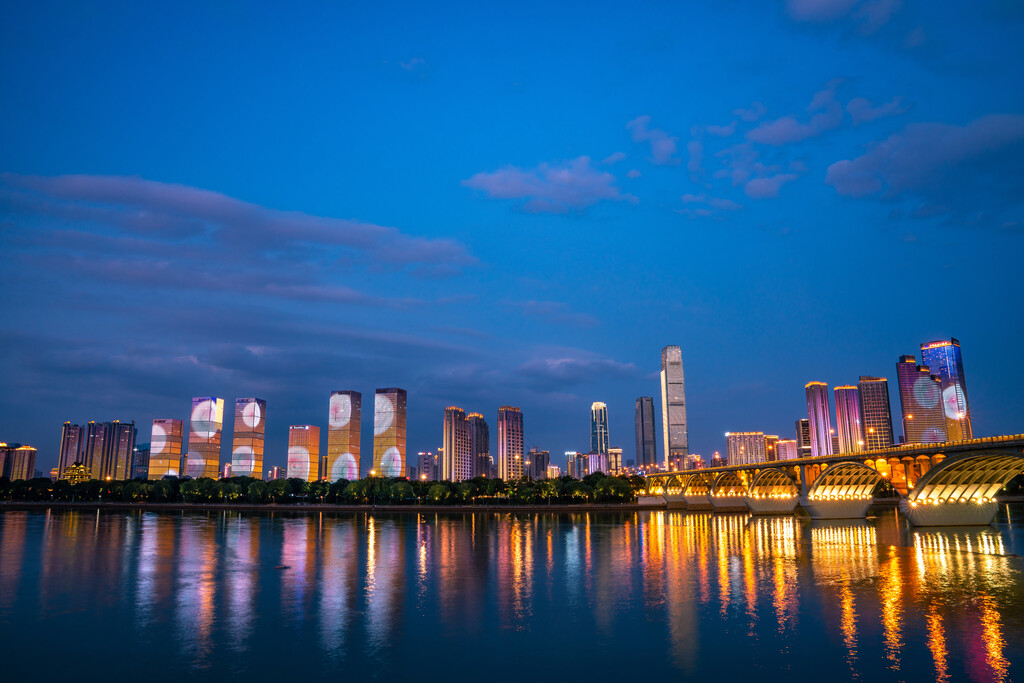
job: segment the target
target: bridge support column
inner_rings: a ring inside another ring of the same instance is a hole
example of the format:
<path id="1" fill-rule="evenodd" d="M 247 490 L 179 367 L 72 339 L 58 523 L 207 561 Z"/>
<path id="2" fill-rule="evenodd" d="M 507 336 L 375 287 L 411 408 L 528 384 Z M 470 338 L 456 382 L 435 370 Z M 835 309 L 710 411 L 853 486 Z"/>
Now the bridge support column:
<path id="1" fill-rule="evenodd" d="M 812 500 L 806 496 L 801 496 L 800 504 L 812 519 L 864 519 L 873 501 L 873 496 L 847 498 L 843 497 L 816 499 Z"/>
<path id="2" fill-rule="evenodd" d="M 744 499 L 752 514 L 792 514 L 799 502 L 798 496 L 783 496 L 779 497 L 763 496 L 748 496 Z"/>
<path id="3" fill-rule="evenodd" d="M 681 494 L 664 494 L 663 498 L 667 504 L 667 507 L 671 509 L 687 509 L 687 503 L 685 497 Z"/>
<path id="4" fill-rule="evenodd" d="M 957 501 L 951 502 L 930 502 L 912 501 L 904 499 L 900 500 L 900 512 L 915 526 L 964 526 L 987 525 L 991 524 L 999 506 L 994 499 L 987 499 Z"/>
<path id="5" fill-rule="evenodd" d="M 714 508 L 707 494 L 688 494 L 684 496 L 686 503 L 687 510 L 702 510 L 704 511 L 713 510 Z"/>
<path id="6" fill-rule="evenodd" d="M 661 495 L 652 495 L 638 494 L 637 499 L 638 505 L 645 507 L 666 507 L 666 499 Z"/>
<path id="7" fill-rule="evenodd" d="M 746 496 L 738 495 L 708 495 L 714 510 L 717 512 L 747 512 L 749 509 L 746 502 Z"/>

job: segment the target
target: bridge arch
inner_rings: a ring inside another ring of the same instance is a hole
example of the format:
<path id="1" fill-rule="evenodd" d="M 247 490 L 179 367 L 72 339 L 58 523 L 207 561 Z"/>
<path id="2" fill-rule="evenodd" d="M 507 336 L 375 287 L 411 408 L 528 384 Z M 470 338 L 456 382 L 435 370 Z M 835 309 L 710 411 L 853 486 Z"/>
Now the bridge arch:
<path id="1" fill-rule="evenodd" d="M 978 452 L 946 458 L 929 469 L 918 479 L 907 499 L 913 503 L 931 504 L 965 502 L 972 501 L 982 503 L 993 501 L 997 492 L 1024 470 L 1024 453 L 1014 451 Z"/>
<path id="2" fill-rule="evenodd" d="M 807 492 L 807 496 L 810 501 L 845 500 L 866 500 L 871 499 L 875 488 L 883 479 L 883 475 L 878 471 L 858 462 L 844 462 L 827 467 L 814 480 Z"/>
<path id="3" fill-rule="evenodd" d="M 799 495 L 799 488 L 792 478 L 779 468 L 767 468 L 759 472 L 752 480 L 749 487 L 749 495 L 754 498 L 794 498 Z"/>
<path id="4" fill-rule="evenodd" d="M 747 488 L 737 472 L 733 471 L 727 471 L 721 473 L 715 478 L 711 488 L 711 495 L 722 497 L 744 497 L 747 493 Z"/>
<path id="5" fill-rule="evenodd" d="M 682 495 L 685 488 L 685 481 L 686 477 L 683 475 L 674 475 L 669 477 L 665 480 L 664 493 L 666 495 Z"/>
<path id="6" fill-rule="evenodd" d="M 683 490 L 685 495 L 691 496 L 696 495 L 705 495 L 711 492 L 714 485 L 715 474 L 709 473 L 705 473 L 699 472 L 689 476 Z"/>

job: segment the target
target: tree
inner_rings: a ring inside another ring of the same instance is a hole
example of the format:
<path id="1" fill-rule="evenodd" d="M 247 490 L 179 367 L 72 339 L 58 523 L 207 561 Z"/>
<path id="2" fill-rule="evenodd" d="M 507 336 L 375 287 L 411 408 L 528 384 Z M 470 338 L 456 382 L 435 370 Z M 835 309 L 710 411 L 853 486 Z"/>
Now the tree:
<path id="1" fill-rule="evenodd" d="M 277 479 L 267 483 L 267 493 L 271 501 L 275 503 L 286 501 L 290 493 L 290 487 L 287 481 L 283 479 Z"/>
<path id="2" fill-rule="evenodd" d="M 398 481 L 391 488 L 391 497 L 394 502 L 403 503 L 415 498 L 415 494 L 412 485 L 406 481 Z"/>
<path id="3" fill-rule="evenodd" d="M 331 484 L 327 481 L 321 480 L 308 483 L 308 490 L 307 495 L 310 500 L 316 502 L 323 502 L 331 488 Z"/>
<path id="4" fill-rule="evenodd" d="M 449 496 L 449 489 L 442 483 L 438 482 L 430 486 L 427 493 L 427 497 L 433 502 L 438 503 L 444 502 Z"/>
<path id="5" fill-rule="evenodd" d="M 246 490 L 246 497 L 249 503 L 266 503 L 269 497 L 267 484 L 261 481 L 255 480 L 249 484 Z"/>

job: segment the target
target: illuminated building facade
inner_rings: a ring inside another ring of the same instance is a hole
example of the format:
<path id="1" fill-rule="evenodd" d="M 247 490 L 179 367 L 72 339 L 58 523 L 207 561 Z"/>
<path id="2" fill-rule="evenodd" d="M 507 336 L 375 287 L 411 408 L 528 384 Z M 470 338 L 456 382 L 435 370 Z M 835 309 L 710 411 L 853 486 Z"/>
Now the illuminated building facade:
<path id="1" fill-rule="evenodd" d="M 636 465 L 644 469 L 657 465 L 657 441 L 655 433 L 655 423 L 653 397 L 638 397 L 635 403 L 635 429 L 636 451 Z"/>
<path id="2" fill-rule="evenodd" d="M 616 476 L 622 472 L 622 458 L 623 448 L 612 447 L 608 449 L 608 468 L 607 473 Z"/>
<path id="3" fill-rule="evenodd" d="M 75 463 L 81 461 L 82 454 L 85 440 L 86 430 L 85 426 L 72 424 L 66 421 L 63 426 L 58 462 L 58 477 L 62 477 L 65 469 Z"/>
<path id="4" fill-rule="evenodd" d="M 861 408 L 858 387 L 854 386 L 836 386 L 834 391 L 836 410 L 836 420 L 838 443 L 838 453 L 852 453 L 864 450 L 865 442 L 863 435 L 861 421 Z"/>
<path id="5" fill-rule="evenodd" d="M 35 472 L 35 465 L 37 453 L 37 449 L 28 445 L 0 443 L 0 476 L 5 476 L 12 481 L 33 479 Z"/>
<path id="6" fill-rule="evenodd" d="M 436 463 L 436 456 L 431 452 L 418 452 L 418 465 L 419 475 L 421 479 L 433 481 L 437 480 Z"/>
<path id="7" fill-rule="evenodd" d="M 809 419 L 804 418 L 796 421 L 795 425 L 796 433 L 796 439 L 798 451 L 798 457 L 810 457 L 811 453 L 811 438 L 810 423 Z"/>
<path id="8" fill-rule="evenodd" d="M 516 480 L 523 476 L 524 435 L 523 416 L 520 408 L 511 406 L 502 406 L 498 408 L 497 421 L 497 477 L 505 481 Z"/>
<path id="9" fill-rule="evenodd" d="M 345 390 L 331 392 L 329 407 L 327 455 L 325 459 L 323 476 L 332 482 L 342 479 L 351 481 L 359 478 L 361 458 L 361 392 Z M 402 424 L 403 444 L 401 452 L 404 456 L 404 432 L 405 424 L 403 416 Z"/>
<path id="10" fill-rule="evenodd" d="M 188 447 L 186 459 L 186 475 L 193 478 L 206 477 L 216 479 L 220 474 L 220 451 L 223 423 L 224 399 L 212 397 L 194 397 L 192 401 Z"/>
<path id="11" fill-rule="evenodd" d="M 536 448 L 531 448 L 525 456 L 525 463 L 524 470 L 529 477 L 534 480 L 538 480 L 546 478 L 548 467 L 550 463 L 550 452 L 546 450 L 540 450 Z"/>
<path id="12" fill-rule="evenodd" d="M 718 451 L 714 451 L 711 458 L 710 465 L 712 468 L 725 466 L 727 464 L 726 461 Z"/>
<path id="13" fill-rule="evenodd" d="M 727 464 L 730 466 L 766 462 L 765 446 L 765 436 L 763 432 L 731 432 L 726 434 L 727 446 Z"/>
<path id="14" fill-rule="evenodd" d="M 130 479 L 148 479 L 148 472 L 150 456 L 150 443 L 136 444 L 133 450 Z"/>
<path id="15" fill-rule="evenodd" d="M 472 476 L 493 476 L 492 470 L 493 460 L 490 454 L 489 426 L 482 414 L 473 412 L 467 416 L 469 432 L 471 455 L 473 470 Z"/>
<path id="16" fill-rule="evenodd" d="M 183 434 L 183 421 L 178 419 L 154 419 L 151 432 L 148 480 L 158 480 L 166 476 L 179 476 L 179 467 L 182 456 Z"/>
<path id="17" fill-rule="evenodd" d="M 235 404 L 235 412 L 232 447 L 231 464 L 232 476 L 242 476 L 262 478 L 266 412 L 266 401 L 258 398 L 237 398 Z"/>
<path id="18" fill-rule="evenodd" d="M 444 410 L 443 437 L 443 455 L 440 460 L 440 479 L 446 481 L 463 481 L 472 477 L 473 467 L 469 427 L 464 411 L 460 407 L 450 406 Z"/>
<path id="19" fill-rule="evenodd" d="M 593 402 L 591 408 L 591 453 L 603 453 L 607 454 L 609 445 L 608 415 L 606 403 L 601 402 Z"/>
<path id="20" fill-rule="evenodd" d="M 887 378 L 880 377 L 861 376 L 858 385 L 858 391 L 860 403 L 862 431 L 866 450 L 874 450 L 888 448 L 894 444 Z"/>
<path id="21" fill-rule="evenodd" d="M 662 349 L 661 360 L 662 364 L 661 379 L 664 456 L 665 468 L 668 469 L 670 462 L 684 460 L 688 453 L 688 441 L 686 411 L 684 374 L 680 346 L 667 346 Z"/>
<path id="22" fill-rule="evenodd" d="M 811 456 L 816 457 L 822 457 L 832 455 L 834 450 L 833 446 L 831 428 L 831 415 L 827 384 L 823 382 L 813 381 L 805 385 L 811 444 Z"/>
<path id="23" fill-rule="evenodd" d="M 765 460 L 769 462 L 775 461 L 777 459 L 776 446 L 779 440 L 779 435 L 765 435 Z"/>
<path id="24" fill-rule="evenodd" d="M 921 344 L 922 364 L 928 367 L 932 373 L 940 377 L 942 393 L 942 404 L 946 420 L 947 437 L 949 441 L 959 441 L 973 439 L 973 434 L 960 343 L 955 337 L 948 340 L 940 340 Z"/>
<path id="25" fill-rule="evenodd" d="M 584 457 L 583 455 L 575 451 L 565 451 L 566 463 L 566 475 L 577 479 L 582 478 L 578 471 L 581 461 Z"/>
<path id="26" fill-rule="evenodd" d="M 798 458 L 798 445 L 796 440 L 792 439 L 785 439 L 783 440 L 779 440 L 776 444 L 776 459 L 781 461 L 784 460 L 792 460 Z"/>
<path id="27" fill-rule="evenodd" d="M 549 465 L 546 472 L 547 479 L 556 479 L 561 477 L 561 468 L 556 465 Z"/>
<path id="28" fill-rule="evenodd" d="M 376 390 L 375 399 L 374 422 L 373 467 L 378 476 L 396 477 L 404 475 L 406 468 L 406 447 L 407 391 L 400 388 L 383 388 Z"/>
<path id="29" fill-rule="evenodd" d="M 91 479 L 91 473 L 84 464 L 78 463 L 67 467 L 62 474 L 61 478 L 67 480 L 70 484 L 74 485 Z"/>
<path id="30" fill-rule="evenodd" d="M 913 355 L 905 355 L 900 357 L 897 367 L 904 439 L 904 443 L 942 443 L 947 441 L 946 421 L 942 399 L 941 377 L 931 374 L 930 368 L 918 365 Z"/>
<path id="31" fill-rule="evenodd" d="M 291 425 L 289 429 L 287 468 L 287 478 L 298 478 L 307 481 L 317 481 L 320 477 L 320 448 L 320 428 L 312 425 Z"/>
<path id="32" fill-rule="evenodd" d="M 691 453 L 686 459 L 685 469 L 688 470 L 705 469 L 705 463 L 704 458 L 700 455 Z"/>

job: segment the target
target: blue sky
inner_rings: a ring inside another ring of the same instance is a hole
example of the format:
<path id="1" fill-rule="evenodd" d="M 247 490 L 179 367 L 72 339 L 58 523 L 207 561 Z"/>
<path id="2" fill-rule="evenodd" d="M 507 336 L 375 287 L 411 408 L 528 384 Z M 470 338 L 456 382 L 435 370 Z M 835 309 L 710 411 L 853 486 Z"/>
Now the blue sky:
<path id="1" fill-rule="evenodd" d="M 438 447 L 445 404 L 494 417 L 499 404 L 523 407 L 527 444 L 554 452 L 588 448 L 590 402 L 609 405 L 611 441 L 632 457 L 634 398 L 658 393 L 659 352 L 665 344 L 680 344 L 687 373 L 691 451 L 724 450 L 724 431 L 759 430 L 789 436 L 804 411 L 804 382 L 852 383 L 862 374 L 891 377 L 899 356 L 934 338 L 960 338 L 976 434 L 1019 432 L 1024 371 L 1013 362 L 1024 330 L 1024 174 L 1020 160 L 1024 145 L 1024 12 L 1013 2 L 932 3 L 892 0 L 792 0 L 785 2 L 483 4 L 309 3 L 288 10 L 272 3 L 9 3 L 0 10 L 0 240 L 3 249 L 0 439 L 37 445 L 41 467 L 54 465 L 62 421 L 136 419 L 145 442 L 153 417 L 187 417 L 192 395 L 268 399 L 268 464 L 284 464 L 288 424 L 325 424 L 329 391 L 397 386 L 409 389 L 409 452 Z"/>

